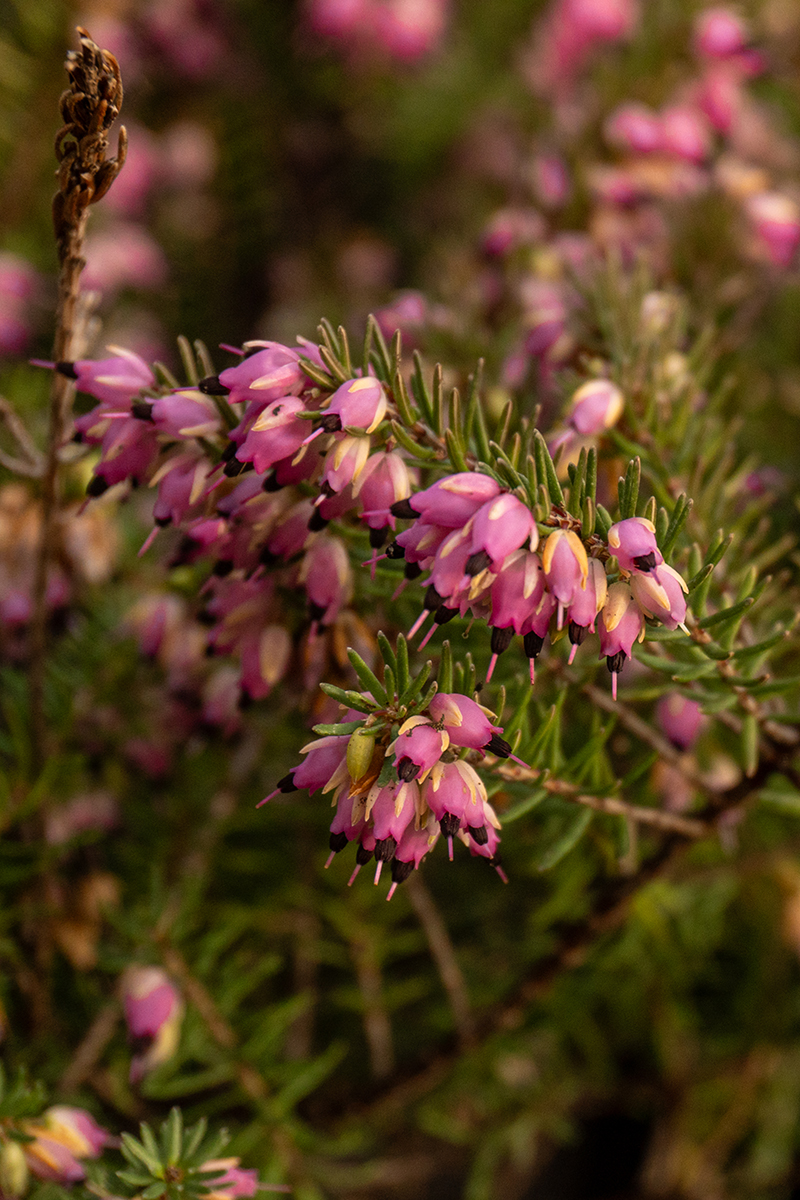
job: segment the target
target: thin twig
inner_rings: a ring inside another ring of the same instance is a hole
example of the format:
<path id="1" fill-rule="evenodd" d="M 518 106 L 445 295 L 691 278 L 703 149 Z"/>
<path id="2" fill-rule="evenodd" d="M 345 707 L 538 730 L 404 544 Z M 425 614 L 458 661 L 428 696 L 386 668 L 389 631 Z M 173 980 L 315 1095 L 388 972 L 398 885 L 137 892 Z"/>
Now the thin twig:
<path id="1" fill-rule="evenodd" d="M 449 1000 L 460 1043 L 465 1046 L 471 1045 L 475 1037 L 475 1024 L 467 989 L 456 955 L 454 947 L 435 901 L 420 875 L 414 872 L 406 884 L 407 893 L 425 934 L 431 953 Z"/>
<path id="2" fill-rule="evenodd" d="M 395 1060 L 391 1024 L 383 993 L 383 983 L 375 940 L 371 930 L 365 928 L 358 931 L 350 940 L 350 948 L 356 973 L 357 983 L 363 999 L 363 1025 L 369 1051 L 372 1074 L 377 1079 L 386 1078 L 393 1070 Z"/>
<path id="3" fill-rule="evenodd" d="M 25 458 L 20 460 L 0 450 L 0 460 L 4 466 L 18 474 L 26 475 L 33 478 L 40 477 L 43 473 L 45 462 L 44 456 L 35 444 L 27 428 L 7 398 L 0 396 L 0 420 L 5 424 Z"/>
<path id="4" fill-rule="evenodd" d="M 111 1001 L 100 1010 L 77 1048 L 58 1085 L 59 1091 L 65 1094 L 75 1093 L 81 1085 L 92 1073 L 99 1059 L 113 1035 L 120 1016 L 120 1007 L 116 1001 Z"/>

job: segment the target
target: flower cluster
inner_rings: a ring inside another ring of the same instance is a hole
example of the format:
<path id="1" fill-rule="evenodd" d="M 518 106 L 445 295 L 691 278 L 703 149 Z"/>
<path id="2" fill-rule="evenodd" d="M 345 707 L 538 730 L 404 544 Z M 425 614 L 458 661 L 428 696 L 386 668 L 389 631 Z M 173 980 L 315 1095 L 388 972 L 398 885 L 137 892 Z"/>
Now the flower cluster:
<path id="1" fill-rule="evenodd" d="M 515 758 L 498 725 L 492 723 L 489 711 L 465 695 L 445 692 L 433 694 L 427 704 L 406 716 L 407 708 L 378 708 L 364 720 L 358 720 L 359 712 L 350 710 L 342 727 L 349 731 L 325 736 L 303 747 L 304 761 L 287 774 L 262 804 L 279 794 L 303 789 L 333 794 L 332 805 L 336 810 L 331 826 L 329 861 L 350 842 L 357 842 L 356 865 L 348 883 L 352 883 L 363 865 L 376 858 L 375 884 L 385 863 L 390 863 L 392 880 L 387 899 L 433 848 L 441 833 L 448 841 L 449 857 L 453 858 L 453 838 L 458 837 L 473 855 L 486 857 L 504 879 L 497 857 L 500 823 L 489 801 L 484 783 L 469 759 L 485 753 Z"/>
<path id="2" fill-rule="evenodd" d="M 160 528 L 176 527 L 184 534 L 174 562 L 208 562 L 213 570 L 204 592 L 207 652 L 239 657 L 241 688 L 250 699 L 262 699 L 288 670 L 292 652 L 291 617 L 280 597 L 289 588 L 304 590 L 312 635 L 333 623 L 351 598 L 353 583 L 346 543 L 326 530 L 330 521 L 356 511 L 368 528 L 375 554 L 395 525 L 390 505 L 409 494 L 415 474 L 383 435 L 372 439 L 387 414 L 389 403 L 384 386 L 374 376 L 358 374 L 327 391 L 318 382 L 326 377 L 318 348 L 307 342 L 297 351 L 271 341 L 249 345 L 237 364 L 190 387 L 161 389 L 147 364 L 134 353 L 112 346 L 110 359 L 54 364 L 98 403 L 75 421 L 76 440 L 100 452 L 87 493 L 95 499 L 116 485 L 146 484 L 157 490 L 153 511 L 154 527 L 142 550 L 148 548 Z M 159 613 L 135 622 L 158 642 Z"/>
<path id="3" fill-rule="evenodd" d="M 459 615 L 485 619 L 490 627 L 492 656 L 487 674 L 490 680 L 498 656 L 508 648 L 516 634 L 522 637 L 533 683 L 535 663 L 554 618 L 558 632 L 566 626 L 572 646 L 570 662 L 588 634 L 597 631 L 616 695 L 617 676 L 636 641 L 644 638 L 646 617 L 660 621 L 670 630 L 685 624 L 687 586 L 678 572 L 665 563 L 657 544 L 655 526 L 645 517 L 629 517 L 610 526 L 606 542 L 596 536 L 583 540 L 580 524 L 560 508 L 549 522 L 557 526 L 542 536 L 529 507 L 490 476 L 466 472 L 447 477 L 393 506 L 394 515 L 414 519 L 414 525 L 398 536 L 391 552 L 427 574 L 424 609 L 409 634 L 413 637 L 431 613 L 434 621 L 421 645 L 425 645 L 436 627 Z M 613 561 L 613 578 L 609 587 L 607 564 Z"/>

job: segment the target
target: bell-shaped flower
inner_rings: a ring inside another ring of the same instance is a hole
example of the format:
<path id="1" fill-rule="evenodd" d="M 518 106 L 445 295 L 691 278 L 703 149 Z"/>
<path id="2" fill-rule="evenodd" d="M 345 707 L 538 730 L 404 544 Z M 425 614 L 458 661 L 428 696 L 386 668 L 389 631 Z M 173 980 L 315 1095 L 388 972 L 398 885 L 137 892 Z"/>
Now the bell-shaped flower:
<path id="1" fill-rule="evenodd" d="M 343 787 L 338 792 L 336 803 L 336 811 L 330 827 L 329 847 L 330 853 L 326 867 L 333 861 L 334 856 L 342 850 L 351 841 L 358 840 L 364 830 L 366 822 L 366 811 L 365 798 L 361 796 L 355 798 L 351 796 L 349 788 Z"/>
<path id="2" fill-rule="evenodd" d="M 500 573 L 492 581 L 490 593 L 491 607 L 488 622 L 492 629 L 491 642 L 492 657 L 487 671 L 486 682 L 490 680 L 499 654 L 507 649 L 515 633 L 521 633 L 526 620 L 534 614 L 545 592 L 545 582 L 539 555 L 521 548 L 507 558 Z"/>
<path id="3" fill-rule="evenodd" d="M 486 789 L 481 779 L 469 764 L 460 760 L 448 763 L 441 761 L 435 765 L 422 787 L 422 798 L 439 823 L 443 835 L 448 839 L 449 855 L 452 860 L 452 840 L 462 825 L 472 825 L 475 820 L 478 827 L 484 824 L 483 806 L 487 801 Z"/>
<path id="4" fill-rule="evenodd" d="M 534 612 L 527 618 L 522 627 L 523 645 L 525 653 L 529 660 L 530 679 L 533 685 L 535 678 L 535 661 L 541 651 L 553 615 L 557 607 L 557 601 L 549 592 L 544 591 Z"/>
<path id="5" fill-rule="evenodd" d="M 337 538 L 322 534 L 312 544 L 306 552 L 300 574 L 300 580 L 305 587 L 313 620 L 323 626 L 330 625 L 340 610 L 352 598 L 353 578 L 347 551 L 343 542 Z"/>
<path id="6" fill-rule="evenodd" d="M 386 415 L 388 404 L 384 389 L 379 380 L 372 376 L 365 376 L 345 382 L 333 394 L 322 418 L 322 428 L 328 433 L 350 428 L 361 430 L 368 434 L 374 431 Z"/>
<path id="7" fill-rule="evenodd" d="M 421 716 L 414 716 L 406 720 L 401 726 L 394 744 L 394 757 L 399 778 L 406 781 L 417 779 L 422 781 L 447 748 L 450 740 L 447 732 L 434 726 L 429 720 Z"/>
<path id="8" fill-rule="evenodd" d="M 230 403 L 253 401 L 265 405 L 281 397 L 299 394 L 307 384 L 307 379 L 299 363 L 299 352 L 277 343 L 269 342 L 234 366 L 223 370 L 218 377 L 211 377 L 200 382 L 200 389 L 210 394 L 226 394 Z"/>
<path id="9" fill-rule="evenodd" d="M 115 1139 L 83 1109 L 60 1105 L 48 1108 L 38 1121 L 25 1123 L 24 1132 L 34 1140 L 24 1143 L 24 1153 L 29 1169 L 38 1178 L 63 1185 L 75 1183 L 85 1178 L 85 1171 L 79 1160 L 98 1157 L 106 1146 L 114 1144 Z"/>
<path id="10" fill-rule="evenodd" d="M 268 537 L 265 545 L 266 555 L 262 556 L 262 561 L 269 559 L 282 559 L 287 561 L 304 550 L 310 539 L 309 523 L 314 513 L 313 501 L 305 498 L 289 508 Z"/>
<path id="11" fill-rule="evenodd" d="M 398 844 L 391 862 L 391 871 L 392 883 L 386 900 L 391 900 L 398 885 L 406 880 L 414 869 L 418 869 L 421 862 L 434 846 L 440 834 L 439 826 L 431 812 L 418 829 L 416 822 L 410 822 Z"/>
<path id="12" fill-rule="evenodd" d="M 608 380 L 596 379 L 587 382 L 577 389 L 572 398 L 569 422 L 576 432 L 585 437 L 594 437 L 611 428 L 618 422 L 624 408 L 624 398 L 619 388 Z"/>
<path id="13" fill-rule="evenodd" d="M 731 58 L 746 49 L 749 38 L 748 30 L 739 14 L 728 6 L 715 6 L 702 11 L 696 18 L 693 40 L 695 52 L 702 57 L 720 59 Z"/>
<path id="14" fill-rule="evenodd" d="M 577 647 L 581 645 L 588 633 L 594 630 L 596 616 L 605 604 L 607 593 L 607 578 L 604 566 L 599 560 L 594 558 L 589 560 L 589 568 L 586 587 L 583 592 L 579 591 L 567 613 L 569 638 L 572 646 L 569 662 L 573 661 Z"/>
<path id="15" fill-rule="evenodd" d="M 107 346 L 113 356 L 102 360 L 80 360 L 73 362 L 46 363 L 36 364 L 52 367 L 73 380 L 78 391 L 91 395 L 105 404 L 128 407 L 132 399 L 140 393 L 142 389 L 155 387 L 156 380 L 147 363 L 134 352 L 118 346 Z"/>
<path id="16" fill-rule="evenodd" d="M 434 723 L 440 724 L 448 736 L 451 745 L 488 751 L 501 757 L 509 757 L 510 747 L 500 736 L 502 728 L 491 723 L 485 709 L 467 696 L 455 693 L 436 693 L 427 709 Z"/>
<path id="17" fill-rule="evenodd" d="M 201 1172 L 224 1172 L 215 1178 L 209 1179 L 206 1185 L 209 1190 L 206 1194 L 206 1200 L 232 1200 L 237 1197 L 253 1197 L 258 1190 L 273 1191 L 287 1191 L 284 1187 L 265 1187 L 260 1183 L 257 1170 L 241 1168 L 238 1156 L 222 1159 L 208 1160 L 199 1167 Z"/>
<path id="18" fill-rule="evenodd" d="M 401 453 L 380 451 L 371 455 L 365 464 L 358 485 L 358 493 L 363 509 L 363 518 L 370 529 L 379 529 L 389 526 L 394 530 L 396 519 L 390 511 L 392 504 L 409 497 L 412 483 L 407 465 Z"/>
<path id="19" fill-rule="evenodd" d="M 370 449 L 370 440 L 362 436 L 340 435 L 326 455 L 320 485 L 324 495 L 328 496 L 342 492 L 348 485 L 353 485 L 354 493 L 357 494 L 360 478 L 369 457 Z"/>
<path id="20" fill-rule="evenodd" d="M 791 198 L 778 192 L 759 192 L 746 200 L 746 213 L 769 261 L 780 267 L 787 267 L 792 263 L 800 241 L 800 209 Z"/>
<path id="21" fill-rule="evenodd" d="M 94 471 L 94 475 L 87 488 L 87 495 L 100 496 L 111 486 L 129 479 L 137 483 L 143 481 L 158 454 L 159 447 L 153 426 L 133 418 L 110 422 L 102 441 L 101 457 Z"/>
<path id="22" fill-rule="evenodd" d="M 167 974 L 160 968 L 153 966 L 130 966 L 122 977 L 121 988 L 123 1007 L 130 1037 L 137 1047 L 137 1052 L 131 1060 L 130 1075 L 131 1083 L 137 1083 L 150 1071 L 173 1055 L 178 1045 L 184 1008 L 181 996 Z"/>
<path id="23" fill-rule="evenodd" d="M 633 102 L 620 105 L 614 110 L 604 124 L 604 136 L 612 147 L 636 154 L 650 154 L 660 150 L 662 144 L 660 119 L 657 113 L 644 104 Z"/>
<path id="24" fill-rule="evenodd" d="M 700 732 L 705 719 L 698 702 L 677 692 L 662 695 L 656 706 L 656 718 L 661 729 L 676 747 L 685 751 L 692 747 Z"/>
<path id="25" fill-rule="evenodd" d="M 498 495 L 501 490 L 500 485 L 490 476 L 474 472 L 461 472 L 446 477 L 420 492 L 392 506 L 393 515 L 411 520 L 418 515 L 431 524 L 452 529 L 463 527 L 481 506 Z"/>
<path id="26" fill-rule="evenodd" d="M 707 119 L 699 109 L 686 105 L 673 105 L 664 109 L 661 114 L 661 129 L 663 149 L 668 153 L 689 163 L 698 164 L 706 161 L 711 149 L 711 133 Z"/>
<path id="27" fill-rule="evenodd" d="M 617 677 L 625 662 L 631 655 L 633 643 L 644 636 L 644 619 L 629 586 L 624 583 L 615 583 L 609 587 L 606 601 L 598 616 L 597 631 L 600 639 L 601 657 L 605 656 L 608 668 L 612 675 L 612 690 L 615 699 L 617 690 Z"/>
<path id="28" fill-rule="evenodd" d="M 588 575 L 588 559 L 584 545 L 576 533 L 571 530 L 557 529 L 546 538 L 542 548 L 542 564 L 548 589 L 558 602 L 558 627 L 561 628 L 563 609 L 571 605 L 576 598 L 577 592 L 585 589 Z"/>
<path id="29" fill-rule="evenodd" d="M 625 519 L 611 526 L 607 538 L 610 551 L 617 559 L 622 570 L 629 572 L 647 572 L 663 562 L 663 557 L 657 546 L 655 526 L 646 518 L 634 517 Z"/>
<path id="30" fill-rule="evenodd" d="M 679 626 L 685 629 L 686 604 L 685 595 L 688 591 L 688 587 L 680 574 L 667 564 L 662 563 L 646 574 L 633 573 L 630 581 L 630 585 L 634 598 L 646 616 L 657 619 L 669 629 L 674 629 Z"/>
<path id="31" fill-rule="evenodd" d="M 402 549 L 406 563 L 419 564 L 425 569 L 429 568 L 440 546 L 451 533 L 450 528 L 419 520 L 408 529 L 400 533 L 396 539 L 396 545 Z"/>
<path id="32" fill-rule="evenodd" d="M 242 668 L 242 689 L 253 701 L 265 698 L 286 673 L 291 658 L 292 638 L 283 624 L 272 623 L 263 628 L 255 628 L 242 638 L 239 645 L 239 652 Z"/>
<path id="33" fill-rule="evenodd" d="M 415 781 L 401 781 L 396 784 L 382 787 L 375 783 L 367 796 L 367 813 L 372 822 L 372 829 L 375 840 L 374 854 L 378 864 L 375 876 L 375 884 L 379 880 L 382 864 L 391 860 L 406 829 L 414 820 L 421 807 L 419 788 Z"/>
<path id="34" fill-rule="evenodd" d="M 220 430 L 222 423 L 218 409 L 211 398 L 195 390 L 187 389 L 169 394 L 155 399 L 150 406 L 150 418 L 159 432 L 166 435 L 183 439 L 202 437 L 213 437 Z M 139 415 L 138 405 L 134 415 Z"/>
<path id="35" fill-rule="evenodd" d="M 467 573 L 473 576 L 488 568 L 495 572 L 499 571 L 508 555 L 521 548 L 528 541 L 530 550 L 535 550 L 538 543 L 538 534 L 533 514 L 530 509 L 511 493 L 506 492 L 482 505 L 474 516 Z"/>
<path id="36" fill-rule="evenodd" d="M 305 411 L 305 404 L 295 396 L 282 395 L 264 408 L 255 419 L 236 452 L 236 458 L 243 463 L 252 462 L 259 475 L 281 460 L 296 453 L 302 445 L 307 432 L 308 422 L 298 418 L 297 414 Z"/>
<path id="37" fill-rule="evenodd" d="M 163 462 L 150 480 L 150 487 L 158 485 L 158 494 L 153 513 L 156 526 L 179 525 L 203 496 L 208 475 L 212 466 L 204 455 L 189 451 L 171 456 Z"/>

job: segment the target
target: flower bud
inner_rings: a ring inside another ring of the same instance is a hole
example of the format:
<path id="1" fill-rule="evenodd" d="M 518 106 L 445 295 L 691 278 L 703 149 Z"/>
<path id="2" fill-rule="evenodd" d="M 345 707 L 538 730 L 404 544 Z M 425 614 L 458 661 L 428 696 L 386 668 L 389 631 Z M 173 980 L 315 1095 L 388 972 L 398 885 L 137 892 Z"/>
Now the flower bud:
<path id="1" fill-rule="evenodd" d="M 351 736 L 347 744 L 346 759 L 347 768 L 352 780 L 355 784 L 364 777 L 369 769 L 373 757 L 375 746 L 375 735 L 372 731 L 365 728 L 357 729 Z"/>
<path id="2" fill-rule="evenodd" d="M 624 398 L 619 388 L 608 380 L 598 379 L 589 381 L 581 386 L 573 395 L 569 422 L 578 433 L 585 437 L 594 437 L 611 428 L 618 422 L 624 408 Z"/>
<path id="3" fill-rule="evenodd" d="M 2 1145 L 0 1152 L 0 1190 L 5 1197 L 21 1197 L 27 1189 L 29 1178 L 29 1167 L 22 1147 L 19 1142 L 10 1139 Z"/>
<path id="4" fill-rule="evenodd" d="M 121 987 L 124 1012 L 131 1040 L 144 1049 L 132 1058 L 130 1073 L 131 1083 L 138 1083 L 147 1073 L 172 1056 L 177 1048 L 184 1009 L 182 998 L 167 974 L 160 967 L 135 965 L 128 968 L 123 976 Z"/>

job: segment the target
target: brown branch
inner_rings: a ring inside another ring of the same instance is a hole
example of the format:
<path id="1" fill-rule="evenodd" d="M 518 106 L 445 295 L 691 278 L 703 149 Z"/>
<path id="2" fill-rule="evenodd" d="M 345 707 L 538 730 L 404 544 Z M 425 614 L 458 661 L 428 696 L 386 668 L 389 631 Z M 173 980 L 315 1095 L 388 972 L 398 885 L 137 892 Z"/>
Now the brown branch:
<path id="1" fill-rule="evenodd" d="M 113 1035 L 120 1016 L 120 1009 L 116 1000 L 107 1004 L 100 1010 L 77 1048 L 58 1085 L 60 1093 L 70 1094 L 76 1092 L 84 1081 L 91 1075 L 99 1059 Z"/>
<path id="2" fill-rule="evenodd" d="M 420 875 L 414 871 L 408 880 L 406 887 L 408 896 L 425 934 L 431 954 L 448 997 L 460 1044 L 468 1047 L 475 1039 L 475 1023 L 464 978 L 457 959 L 454 947 L 436 903 Z"/>
<path id="3" fill-rule="evenodd" d="M 109 129 L 119 115 L 123 94 L 119 67 L 113 55 L 98 48 L 85 29 L 78 27 L 80 51 L 69 51 L 65 66 L 71 83 L 60 99 L 61 114 L 65 124 L 56 137 L 55 149 L 59 167 L 59 189 L 53 201 L 53 222 L 60 268 L 53 357 L 56 364 L 71 360 L 80 295 L 80 276 L 85 264 L 82 253 L 89 206 L 105 194 L 124 163 L 127 141 L 124 127 L 120 129 L 117 159 L 106 160 Z M 57 370 L 53 375 L 47 451 L 42 484 L 42 525 L 34 578 L 31 635 L 30 698 L 33 740 L 37 765 L 41 767 L 45 754 L 45 733 L 43 700 L 47 645 L 47 617 L 46 594 L 48 570 L 56 549 L 59 511 L 59 452 L 66 439 L 71 414 L 72 387 L 69 379 Z"/>

